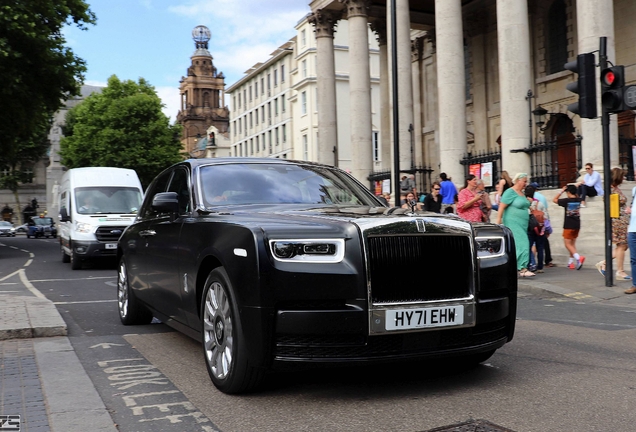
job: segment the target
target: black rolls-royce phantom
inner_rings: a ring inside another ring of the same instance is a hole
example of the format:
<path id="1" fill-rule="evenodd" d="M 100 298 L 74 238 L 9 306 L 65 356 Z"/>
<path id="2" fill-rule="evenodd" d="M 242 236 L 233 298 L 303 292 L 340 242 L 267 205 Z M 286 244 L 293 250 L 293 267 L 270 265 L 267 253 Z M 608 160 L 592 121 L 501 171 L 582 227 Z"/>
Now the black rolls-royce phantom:
<path id="1" fill-rule="evenodd" d="M 160 173 L 149 187 L 135 222 L 123 233 L 118 244 L 118 310 L 124 325 L 149 323 L 154 317 L 202 342 L 205 362 L 213 383 L 224 393 L 240 393 L 257 387 L 266 372 L 286 362 L 348 363 L 448 357 L 459 358 L 472 364 L 484 361 L 514 336 L 518 282 L 512 233 L 505 227 L 487 223 L 472 224 L 452 216 L 387 207 L 350 175 L 340 169 L 312 163 L 272 159 L 233 158 L 186 160 Z"/>

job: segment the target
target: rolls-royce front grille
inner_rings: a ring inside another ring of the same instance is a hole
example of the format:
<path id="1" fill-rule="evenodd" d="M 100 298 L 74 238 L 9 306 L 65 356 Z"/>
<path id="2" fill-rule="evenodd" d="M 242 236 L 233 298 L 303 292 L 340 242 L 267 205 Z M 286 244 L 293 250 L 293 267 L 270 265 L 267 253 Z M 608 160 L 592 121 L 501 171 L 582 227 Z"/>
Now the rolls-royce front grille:
<path id="1" fill-rule="evenodd" d="M 376 304 L 381 303 L 430 301 L 463 298 L 470 296 L 473 276 L 473 266 L 470 242 L 468 236 L 438 235 L 393 235 L 389 236 L 368 236 L 368 251 L 372 302 Z"/>
<path id="2" fill-rule="evenodd" d="M 97 228 L 95 235 L 98 241 L 105 242 L 117 242 L 122 234 L 126 226 L 101 226 Z"/>

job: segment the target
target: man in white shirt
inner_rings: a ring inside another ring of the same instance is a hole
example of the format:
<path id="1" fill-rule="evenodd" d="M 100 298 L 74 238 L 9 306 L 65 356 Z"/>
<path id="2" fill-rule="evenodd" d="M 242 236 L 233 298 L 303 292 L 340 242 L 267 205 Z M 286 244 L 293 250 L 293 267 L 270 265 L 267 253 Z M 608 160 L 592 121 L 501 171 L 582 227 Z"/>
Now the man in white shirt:
<path id="1" fill-rule="evenodd" d="M 579 196 L 582 200 L 580 204 L 581 207 L 587 207 L 585 202 L 586 196 L 594 197 L 595 196 L 603 196 L 604 193 L 602 181 L 600 174 L 593 170 L 593 164 L 588 162 L 585 166 L 586 173 L 584 176 L 583 181 L 576 184 Z"/>

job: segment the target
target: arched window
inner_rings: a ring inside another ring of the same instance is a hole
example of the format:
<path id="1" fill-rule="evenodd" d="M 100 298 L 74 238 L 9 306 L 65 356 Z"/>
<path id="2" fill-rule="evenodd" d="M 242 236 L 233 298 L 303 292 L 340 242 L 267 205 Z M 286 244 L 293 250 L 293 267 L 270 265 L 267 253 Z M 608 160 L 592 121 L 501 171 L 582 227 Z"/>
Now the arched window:
<path id="1" fill-rule="evenodd" d="M 564 65 L 567 61 L 567 23 L 566 6 L 564 0 L 555 0 L 549 9 L 548 20 L 547 38 L 546 42 L 547 50 L 547 71 L 549 75 L 564 70 Z"/>

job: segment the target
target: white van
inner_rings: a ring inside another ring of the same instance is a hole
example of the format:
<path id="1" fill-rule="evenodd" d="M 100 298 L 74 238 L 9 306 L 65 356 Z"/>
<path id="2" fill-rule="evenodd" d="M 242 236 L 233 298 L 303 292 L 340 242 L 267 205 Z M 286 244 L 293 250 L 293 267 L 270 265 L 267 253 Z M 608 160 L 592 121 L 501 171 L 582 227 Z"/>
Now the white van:
<path id="1" fill-rule="evenodd" d="M 83 261 L 99 258 L 116 256 L 117 242 L 125 228 L 133 222 L 143 199 L 143 189 L 135 170 L 107 167 L 70 168 L 64 175 L 59 190 L 59 236 L 61 248 L 62 261 L 66 263 L 70 262 L 73 270 L 80 269 Z"/>

